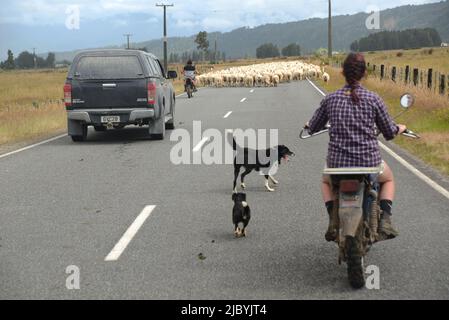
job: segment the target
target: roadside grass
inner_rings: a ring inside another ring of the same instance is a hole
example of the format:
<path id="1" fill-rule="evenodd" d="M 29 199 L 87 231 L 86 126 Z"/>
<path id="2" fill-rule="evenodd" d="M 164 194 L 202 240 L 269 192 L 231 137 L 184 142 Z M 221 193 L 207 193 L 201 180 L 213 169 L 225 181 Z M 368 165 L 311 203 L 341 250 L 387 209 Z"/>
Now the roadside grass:
<path id="1" fill-rule="evenodd" d="M 447 96 L 442 96 L 426 89 L 395 83 L 390 80 L 380 80 L 377 78 L 369 77 L 363 81 L 363 85 L 369 89 L 378 93 L 384 100 L 387 105 L 391 115 L 397 115 L 402 110 L 399 103 L 400 96 L 407 92 L 413 94 L 416 99 L 415 104 L 412 109 L 405 113 L 397 119 L 397 122 L 406 124 L 412 130 L 420 134 L 422 139 L 414 140 L 401 136 L 394 140 L 394 142 L 427 163 L 431 165 L 447 175 L 449 175 L 449 100 Z M 329 92 L 335 91 L 344 85 L 345 81 L 340 69 L 330 67 L 326 67 L 326 71 L 330 74 L 331 80 L 328 84 L 320 80 L 320 85 Z"/>
<path id="2" fill-rule="evenodd" d="M 6 71 L 0 73 L 0 145 L 9 144 L 45 136 L 50 133 L 60 131 L 66 128 L 66 115 L 64 105 L 62 101 L 63 95 L 62 90 L 67 72 L 67 69 L 61 70 Z"/>

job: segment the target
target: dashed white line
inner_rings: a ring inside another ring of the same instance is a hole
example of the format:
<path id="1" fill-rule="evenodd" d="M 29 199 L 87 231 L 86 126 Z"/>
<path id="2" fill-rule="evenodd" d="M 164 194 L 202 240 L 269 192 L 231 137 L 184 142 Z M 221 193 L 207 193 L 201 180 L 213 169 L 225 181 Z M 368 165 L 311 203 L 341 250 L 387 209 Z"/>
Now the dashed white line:
<path id="1" fill-rule="evenodd" d="M 240 102 L 244 102 L 248 99 L 246 98 L 247 97 L 243 98 Z"/>
<path id="2" fill-rule="evenodd" d="M 230 112 L 226 113 L 226 116 L 225 114 L 223 118 L 228 118 L 232 113 L 232 111 L 228 111 Z"/>
<path id="3" fill-rule="evenodd" d="M 250 93 L 253 93 L 254 91 L 254 89 L 252 89 L 251 88 Z"/>
<path id="4" fill-rule="evenodd" d="M 114 261 L 118 260 L 121 255 L 124 251 L 133 238 L 137 233 L 143 224 L 150 215 L 156 206 L 150 205 L 145 207 L 139 215 L 127 230 L 119 241 L 105 259 L 105 261 Z"/>
<path id="5" fill-rule="evenodd" d="M 380 147 L 388 153 L 400 163 L 419 178 L 435 190 L 441 194 L 449 200 L 449 191 L 444 188 L 431 179 L 416 168 L 385 145 L 379 141 Z M 308 82 L 321 94 L 326 97 L 326 94 L 321 90 L 311 81 L 307 78 Z"/>
<path id="6" fill-rule="evenodd" d="M 198 152 L 201 148 L 209 139 L 209 137 L 205 137 L 193 148 L 193 152 Z"/>

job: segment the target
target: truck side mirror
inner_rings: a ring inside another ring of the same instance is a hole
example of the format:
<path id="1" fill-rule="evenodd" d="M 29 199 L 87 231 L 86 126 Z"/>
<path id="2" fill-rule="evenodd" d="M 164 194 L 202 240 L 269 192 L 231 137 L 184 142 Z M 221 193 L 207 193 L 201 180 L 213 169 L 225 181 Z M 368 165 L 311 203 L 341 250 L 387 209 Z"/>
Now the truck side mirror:
<path id="1" fill-rule="evenodd" d="M 176 71 L 168 71 L 167 78 L 170 79 L 176 79 L 178 76 Z"/>

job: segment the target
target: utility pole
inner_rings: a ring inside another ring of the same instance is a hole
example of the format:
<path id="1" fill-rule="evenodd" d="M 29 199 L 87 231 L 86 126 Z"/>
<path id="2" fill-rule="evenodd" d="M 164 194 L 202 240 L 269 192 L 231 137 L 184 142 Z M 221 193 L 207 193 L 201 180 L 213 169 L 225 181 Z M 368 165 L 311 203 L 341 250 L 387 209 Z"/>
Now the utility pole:
<path id="1" fill-rule="evenodd" d="M 218 54 L 217 49 L 218 35 L 218 31 L 216 31 L 216 33 L 214 48 L 214 63 L 217 63 L 217 52 Z M 221 10 L 213 10 L 212 12 L 214 13 L 221 12 Z"/>
<path id="2" fill-rule="evenodd" d="M 217 61 L 217 43 L 218 33 L 216 33 L 215 43 L 214 50 L 214 62 L 216 65 Z"/>
<path id="3" fill-rule="evenodd" d="M 36 48 L 33 48 L 33 57 L 34 67 L 36 70 L 37 66 L 37 61 L 35 52 Z"/>
<path id="4" fill-rule="evenodd" d="M 132 34 L 124 34 L 125 37 L 127 37 L 127 49 L 130 49 L 130 36 L 131 38 Z"/>
<path id="5" fill-rule="evenodd" d="M 328 27 L 328 57 L 331 58 L 332 58 L 332 20 L 331 1 L 332 0 L 329 0 L 329 8 Z"/>
<path id="6" fill-rule="evenodd" d="M 173 4 L 169 5 L 163 4 L 156 4 L 157 7 L 163 7 L 164 13 L 164 40 L 163 38 L 164 44 L 164 72 L 167 72 L 168 65 L 167 50 L 167 33 L 166 14 L 166 8 L 168 7 L 172 7 L 175 5 Z"/>

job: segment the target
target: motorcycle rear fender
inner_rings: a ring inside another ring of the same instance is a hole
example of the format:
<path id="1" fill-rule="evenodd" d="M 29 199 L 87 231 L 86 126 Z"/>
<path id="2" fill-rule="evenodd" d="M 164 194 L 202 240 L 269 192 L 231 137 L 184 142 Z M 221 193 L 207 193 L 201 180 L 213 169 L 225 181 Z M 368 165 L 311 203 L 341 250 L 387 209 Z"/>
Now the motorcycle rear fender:
<path id="1" fill-rule="evenodd" d="M 340 228 L 342 239 L 346 236 L 355 236 L 358 228 L 363 216 L 363 195 L 365 186 L 364 182 L 360 182 L 358 189 L 354 192 L 343 192 L 340 186 L 339 195 L 339 210 Z M 343 186 L 343 190 L 345 185 L 344 181 L 341 181 Z"/>

